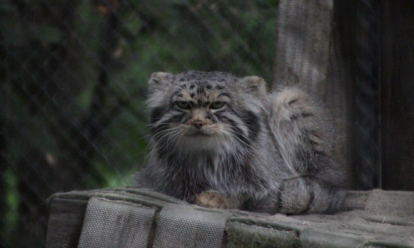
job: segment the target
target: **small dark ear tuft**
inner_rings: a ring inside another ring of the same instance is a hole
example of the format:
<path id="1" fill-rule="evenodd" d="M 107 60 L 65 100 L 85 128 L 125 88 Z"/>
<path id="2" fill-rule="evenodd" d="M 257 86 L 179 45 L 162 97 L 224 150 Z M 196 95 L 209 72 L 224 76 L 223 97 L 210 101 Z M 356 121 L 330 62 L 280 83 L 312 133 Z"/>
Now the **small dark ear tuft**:
<path id="1" fill-rule="evenodd" d="M 266 83 L 263 78 L 256 76 L 250 76 L 242 78 L 243 85 L 245 86 L 246 91 L 254 95 L 258 96 L 262 96 L 266 95 Z"/>
<path id="2" fill-rule="evenodd" d="M 153 73 L 152 73 L 150 78 L 148 82 L 150 91 L 165 90 L 171 84 L 174 79 L 174 75 L 169 73 L 163 72 L 155 72 Z"/>

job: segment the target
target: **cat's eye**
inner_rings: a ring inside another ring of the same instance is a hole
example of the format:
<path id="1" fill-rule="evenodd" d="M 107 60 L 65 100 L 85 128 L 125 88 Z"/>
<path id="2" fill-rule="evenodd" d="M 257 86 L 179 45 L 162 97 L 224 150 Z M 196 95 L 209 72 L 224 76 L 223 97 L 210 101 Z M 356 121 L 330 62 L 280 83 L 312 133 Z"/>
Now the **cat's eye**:
<path id="1" fill-rule="evenodd" d="M 210 106 L 211 109 L 220 109 L 224 107 L 225 103 L 226 102 L 213 102 Z"/>
<path id="2" fill-rule="evenodd" d="M 190 103 L 183 101 L 178 101 L 180 102 L 176 102 L 176 106 L 179 108 L 184 109 L 190 109 L 191 107 Z"/>

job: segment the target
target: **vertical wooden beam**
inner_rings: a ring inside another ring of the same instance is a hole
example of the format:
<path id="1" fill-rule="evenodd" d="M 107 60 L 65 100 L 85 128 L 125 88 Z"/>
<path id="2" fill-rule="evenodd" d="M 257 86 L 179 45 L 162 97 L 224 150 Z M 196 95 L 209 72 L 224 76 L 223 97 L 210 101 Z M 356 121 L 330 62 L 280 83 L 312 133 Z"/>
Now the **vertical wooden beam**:
<path id="1" fill-rule="evenodd" d="M 355 77 L 352 97 L 353 97 L 352 131 L 353 163 L 355 167 L 356 179 L 359 189 L 367 190 L 380 187 L 380 155 L 379 124 L 380 120 L 379 115 L 379 101 L 380 87 L 379 78 L 380 56 L 379 39 L 380 17 L 379 0 L 358 0 L 356 3 L 356 16 L 355 45 L 356 49 L 355 64 Z"/>
<path id="2" fill-rule="evenodd" d="M 312 92 L 319 92 L 324 89 L 329 63 L 329 58 L 330 40 L 332 29 L 333 0 L 316 0 L 312 1 L 300 0 L 281 0 L 279 3 L 277 24 L 276 31 L 276 52 L 275 56 L 273 88 L 279 85 L 292 85 L 301 84 L 305 88 Z"/>
<path id="3" fill-rule="evenodd" d="M 382 15 L 382 63 L 381 67 L 382 95 L 381 102 L 382 110 L 382 140 L 383 186 L 384 189 L 403 190 L 414 190 L 414 2 L 410 0 L 401 0 L 397 1 L 387 0 L 383 0 L 381 5 Z"/>
<path id="4" fill-rule="evenodd" d="M 355 151 L 353 144 L 352 126 L 353 127 L 352 115 L 354 111 L 354 95 L 356 68 L 356 44 L 355 40 L 356 26 L 356 2 L 359 0 L 334 0 L 334 6 L 333 21 L 329 68 L 327 81 L 325 87 L 324 101 L 334 115 L 336 127 L 338 128 L 337 134 L 342 141 L 338 143 L 338 155 L 342 157 L 342 163 L 345 163 L 349 169 L 350 186 L 353 188 L 359 188 L 355 180 L 356 176 L 355 162 L 353 164 L 353 155 Z"/>
<path id="5" fill-rule="evenodd" d="M 281 0 L 279 4 L 276 34 L 276 49 L 273 88 L 288 85 L 299 85 L 322 100 L 334 115 L 337 128 L 337 136 L 340 137 L 337 148 L 338 155 L 344 164 L 350 164 L 349 126 L 350 114 L 350 94 L 354 72 L 353 62 L 355 57 L 354 46 L 354 21 L 356 15 L 352 8 L 356 5 L 354 0 L 344 1 L 340 0 L 317 0 L 313 1 L 299 0 Z M 348 170 L 346 173 L 351 174 Z"/>

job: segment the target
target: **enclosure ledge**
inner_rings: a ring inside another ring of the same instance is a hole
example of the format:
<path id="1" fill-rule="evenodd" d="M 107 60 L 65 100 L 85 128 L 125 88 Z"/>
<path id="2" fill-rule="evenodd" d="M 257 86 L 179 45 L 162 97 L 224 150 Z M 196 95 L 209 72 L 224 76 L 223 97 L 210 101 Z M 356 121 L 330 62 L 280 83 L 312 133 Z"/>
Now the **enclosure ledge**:
<path id="1" fill-rule="evenodd" d="M 217 210 L 198 207 L 158 193 L 143 189 L 125 188 L 121 189 L 103 189 L 87 191 L 77 191 L 55 194 L 47 201 L 50 211 L 46 247 L 414 247 L 414 192 L 372 190 L 374 191 L 348 191 L 341 212 L 331 215 L 299 215 L 287 216 L 282 214 L 268 215 L 235 210 Z"/>

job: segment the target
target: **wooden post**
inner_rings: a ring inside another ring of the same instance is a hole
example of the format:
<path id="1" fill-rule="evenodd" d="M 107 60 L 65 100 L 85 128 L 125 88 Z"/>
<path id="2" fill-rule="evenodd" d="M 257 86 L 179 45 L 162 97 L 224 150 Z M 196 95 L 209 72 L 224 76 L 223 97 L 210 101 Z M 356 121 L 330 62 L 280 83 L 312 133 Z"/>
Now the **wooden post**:
<path id="1" fill-rule="evenodd" d="M 414 190 L 414 2 L 409 0 L 401 0 L 397 1 L 387 0 L 383 0 L 381 5 L 382 11 L 382 45 L 381 86 L 382 94 L 381 101 L 382 114 L 381 118 L 382 126 L 382 151 L 383 185 L 383 189 L 404 190 Z"/>
<path id="2" fill-rule="evenodd" d="M 276 47 L 273 89 L 279 85 L 290 85 L 301 84 L 307 89 L 312 92 L 319 92 L 324 89 L 325 82 L 327 75 L 329 60 L 330 39 L 332 31 L 333 0 L 317 0 L 313 1 L 297 0 L 284 0 L 279 2 L 278 16 L 276 30 Z"/>
<path id="3" fill-rule="evenodd" d="M 281 0 L 279 4 L 276 34 L 276 49 L 273 88 L 285 85 L 299 85 L 323 101 L 333 114 L 339 139 L 337 151 L 342 163 L 350 164 L 349 140 L 350 100 L 351 83 L 354 76 L 351 56 L 355 53 L 351 38 L 352 28 L 349 28 L 355 15 L 348 1 L 320 0 L 313 1 L 297 0 Z"/>

